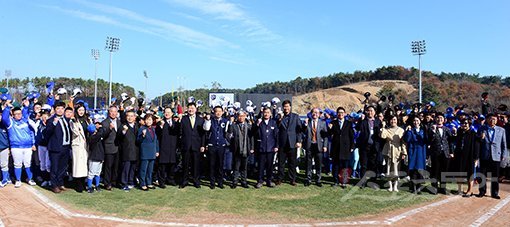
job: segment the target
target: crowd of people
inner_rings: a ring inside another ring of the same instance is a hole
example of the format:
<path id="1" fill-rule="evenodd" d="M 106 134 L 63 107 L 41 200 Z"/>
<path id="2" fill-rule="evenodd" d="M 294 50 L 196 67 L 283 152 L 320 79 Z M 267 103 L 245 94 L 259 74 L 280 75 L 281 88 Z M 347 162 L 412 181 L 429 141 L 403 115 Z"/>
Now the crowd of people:
<path id="1" fill-rule="evenodd" d="M 499 199 L 499 181 L 510 175 L 508 145 L 510 126 L 506 105 L 490 111 L 487 92 L 482 95 L 482 113 L 464 111 L 465 106 L 450 107 L 444 112 L 435 110 L 434 103 L 409 105 L 393 103 L 395 97 L 383 97 L 371 105 L 367 98 L 362 109 L 349 112 L 343 107 L 322 110 L 318 107 L 312 108 L 305 118 L 292 112 L 292 103 L 288 99 L 282 102 L 277 98 L 263 104 L 259 111 L 250 100 L 243 109 L 239 102 L 207 107 L 190 97 L 184 108 L 177 99 L 167 106 L 148 106 L 139 100 L 139 105 L 125 94 L 109 106 L 105 115 L 89 109 L 87 103 L 76 99 L 76 93 L 64 102 L 61 88 L 55 95 L 50 88 L 47 103 L 41 103 L 35 95 L 29 95 L 22 100 L 21 105 L 13 105 L 11 96 L 7 93 L 2 94 L 2 111 L 0 129 L 0 158 L 2 175 L 1 188 L 13 182 L 15 188 L 22 187 L 22 180 L 33 186 L 39 184 L 57 193 L 68 190 L 66 186 L 71 186 L 78 192 L 94 192 L 116 188 L 129 191 L 136 187 L 145 191 L 169 185 L 184 188 L 191 184 L 198 189 L 208 179 L 210 188 L 240 187 L 249 188 L 248 178 L 256 179 L 255 188 L 276 187 L 285 181 L 295 187 L 298 183 L 300 162 L 305 168 L 302 183 L 307 187 L 313 185 L 323 188 L 323 176 L 333 176 L 332 187 L 346 188 L 356 177 L 361 188 L 376 186 L 398 192 L 404 180 L 409 182 L 411 192 L 419 194 L 431 182 L 430 192 L 447 194 L 446 183 L 451 182 L 459 184 L 456 193 L 471 197 L 475 184 L 479 185 L 479 196 L 484 197 L 490 177 L 492 198 Z M 200 113 L 197 107 L 208 109 Z M 466 191 L 462 191 L 462 185 L 467 185 Z"/>

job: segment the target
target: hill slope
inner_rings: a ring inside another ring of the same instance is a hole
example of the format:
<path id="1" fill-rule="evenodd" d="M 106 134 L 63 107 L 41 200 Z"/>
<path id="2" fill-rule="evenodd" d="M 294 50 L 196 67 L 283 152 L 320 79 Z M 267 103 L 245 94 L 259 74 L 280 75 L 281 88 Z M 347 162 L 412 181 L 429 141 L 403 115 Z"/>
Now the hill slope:
<path id="1" fill-rule="evenodd" d="M 322 90 L 296 96 L 293 97 L 293 101 L 294 111 L 300 114 L 304 114 L 314 107 L 327 108 L 335 109 L 340 106 L 343 106 L 348 112 L 361 109 L 363 105 L 361 103 L 364 99 L 364 93 L 368 91 L 372 94 L 370 101 L 375 101 L 379 98 L 375 96 L 382 90 L 386 88 L 392 88 L 397 91 L 398 90 L 401 94 L 406 96 L 415 92 L 416 90 L 408 81 L 388 80 L 377 80 L 375 81 L 361 82 Z"/>

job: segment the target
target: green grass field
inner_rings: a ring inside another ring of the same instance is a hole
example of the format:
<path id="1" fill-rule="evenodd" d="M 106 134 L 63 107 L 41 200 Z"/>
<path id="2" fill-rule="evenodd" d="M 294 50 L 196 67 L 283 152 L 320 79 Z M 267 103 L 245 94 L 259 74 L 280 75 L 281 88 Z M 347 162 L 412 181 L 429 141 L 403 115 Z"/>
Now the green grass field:
<path id="1" fill-rule="evenodd" d="M 200 189 L 189 187 L 182 189 L 171 187 L 164 189 L 157 189 L 146 192 L 136 189 L 127 192 L 117 189 L 90 194 L 70 191 L 56 195 L 46 190 L 39 188 L 43 193 L 64 206 L 83 213 L 90 213 L 108 215 L 126 218 L 137 218 L 161 221 L 233 223 L 241 222 L 260 223 L 301 222 L 313 222 L 345 220 L 357 216 L 378 214 L 393 210 L 431 201 L 441 198 L 427 193 L 420 195 L 413 195 L 403 188 L 397 193 L 389 192 L 385 189 L 376 190 L 368 188 L 362 189 L 351 185 L 347 189 L 333 188 L 326 184 L 321 188 L 315 186 L 305 187 L 301 185 L 295 187 L 285 184 L 276 188 L 248 189 L 241 188 L 233 189 L 228 188 L 212 190 L 204 186 Z"/>

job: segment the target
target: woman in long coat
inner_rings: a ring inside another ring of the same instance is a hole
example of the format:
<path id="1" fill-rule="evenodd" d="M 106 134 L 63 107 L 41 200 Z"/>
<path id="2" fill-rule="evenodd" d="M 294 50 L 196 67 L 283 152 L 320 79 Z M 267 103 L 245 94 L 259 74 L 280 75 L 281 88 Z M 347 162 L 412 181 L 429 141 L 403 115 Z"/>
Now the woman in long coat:
<path id="1" fill-rule="evenodd" d="M 474 180 L 473 176 L 474 172 L 474 167 L 479 158 L 480 141 L 478 137 L 474 131 L 470 127 L 470 123 L 468 119 L 464 119 L 460 122 L 461 126 L 457 133 L 455 137 L 455 144 L 454 157 L 451 164 L 451 171 L 460 173 L 466 176 L 466 177 L 462 179 L 458 179 L 458 192 L 460 193 L 462 190 L 462 183 L 467 181 L 468 185 L 468 189 L 463 195 L 464 197 L 468 197 L 472 196 L 472 189 L 474 184 Z"/>
<path id="2" fill-rule="evenodd" d="M 89 121 L 87 115 L 86 110 L 84 106 L 80 104 L 75 106 L 75 110 L 74 117 L 71 122 L 72 142 L 72 175 L 75 180 L 76 186 L 76 191 L 81 193 L 84 189 L 84 185 L 85 178 L 88 174 L 88 146 L 87 142 L 88 132 L 85 130 L 90 122 Z"/>
<path id="3" fill-rule="evenodd" d="M 408 162 L 409 172 L 411 179 L 412 192 L 420 194 L 421 184 L 415 182 L 423 178 L 422 172 L 426 169 L 426 151 L 427 141 L 426 134 L 424 129 L 421 125 L 421 121 L 418 117 L 414 117 L 412 124 L 412 126 L 408 126 L 404 135 L 404 140 L 406 141 L 408 150 Z"/>
<path id="4" fill-rule="evenodd" d="M 389 178 L 389 191 L 393 191 L 398 192 L 399 171 L 400 161 L 404 159 L 407 154 L 403 139 L 404 133 L 404 129 L 398 126 L 398 120 L 397 116 L 391 116 L 389 119 L 389 127 L 381 129 L 381 139 L 386 141 L 383 148 L 382 153 L 384 156 L 387 166 L 386 176 Z"/>

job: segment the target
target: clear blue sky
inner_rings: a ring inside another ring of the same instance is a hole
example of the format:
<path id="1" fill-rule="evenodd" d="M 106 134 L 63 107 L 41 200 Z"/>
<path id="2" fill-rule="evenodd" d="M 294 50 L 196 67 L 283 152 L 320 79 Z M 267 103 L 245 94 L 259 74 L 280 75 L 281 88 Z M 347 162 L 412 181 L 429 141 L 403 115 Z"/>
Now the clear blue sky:
<path id="1" fill-rule="evenodd" d="M 390 65 L 417 66 L 417 58 L 410 53 L 410 41 L 423 39 L 427 41 L 427 53 L 423 60 L 423 69 L 435 72 L 464 72 L 506 76 L 510 75 L 510 1 L 407 1 L 341 1 L 331 0 L 313 1 L 267 0 L 245 1 L 223 0 L 155 0 L 151 1 L 121 0 L 110 1 L 68 0 L 14 1 L 0 0 L 0 70 L 2 78 L 5 69 L 11 69 L 14 77 L 51 76 L 61 76 L 93 78 L 94 63 L 89 50 L 95 48 L 102 50 L 98 69 L 100 78 L 108 80 L 108 53 L 104 50 L 105 36 L 115 36 L 121 38 L 120 52 L 114 53 L 113 62 L 114 80 L 133 86 L 138 90 L 145 90 L 143 70 L 147 70 L 149 77 L 149 96 L 153 97 L 177 88 L 180 83 L 191 89 L 210 85 L 212 81 L 218 81 L 226 88 L 247 88 L 263 82 L 291 80 L 299 75 L 303 77 L 322 76 L 337 72 L 352 72 L 356 70 L 372 70 L 378 67 Z M 177 81 L 177 77 L 186 77 L 186 83 Z"/>

